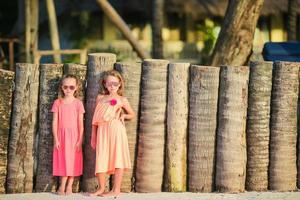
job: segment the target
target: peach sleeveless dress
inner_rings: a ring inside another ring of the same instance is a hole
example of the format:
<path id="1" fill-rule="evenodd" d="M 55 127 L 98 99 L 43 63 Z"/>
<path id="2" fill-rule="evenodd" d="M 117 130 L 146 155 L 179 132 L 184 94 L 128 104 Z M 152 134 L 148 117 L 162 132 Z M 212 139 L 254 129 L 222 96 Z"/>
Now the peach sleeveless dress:
<path id="1" fill-rule="evenodd" d="M 83 114 L 85 112 L 83 104 L 79 99 L 74 99 L 72 103 L 64 104 L 61 99 L 56 99 L 52 107 L 51 111 L 58 113 L 58 128 L 57 133 L 60 144 L 60 149 L 53 148 L 53 176 L 78 176 L 82 175 L 83 169 L 83 161 L 82 150 L 78 151 L 76 148 L 76 144 L 78 140 L 79 136 L 79 126 L 78 122 L 79 114 Z"/>
<path id="2" fill-rule="evenodd" d="M 114 174 L 115 169 L 118 168 L 126 169 L 131 168 L 130 155 L 129 153 L 128 142 L 125 126 L 119 118 L 122 111 L 122 107 L 129 101 L 124 97 L 121 99 L 116 99 L 104 101 L 101 99 L 97 103 L 92 121 L 92 125 L 98 126 L 97 130 L 96 143 L 96 155 L 95 174 L 99 173 L 103 173 Z"/>

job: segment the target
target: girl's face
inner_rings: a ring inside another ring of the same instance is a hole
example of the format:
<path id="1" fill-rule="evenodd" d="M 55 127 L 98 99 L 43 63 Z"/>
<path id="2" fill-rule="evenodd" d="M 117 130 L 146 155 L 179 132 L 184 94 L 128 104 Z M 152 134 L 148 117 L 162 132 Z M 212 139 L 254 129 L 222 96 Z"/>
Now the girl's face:
<path id="1" fill-rule="evenodd" d="M 74 95 L 74 94 L 77 89 L 76 79 L 72 78 L 67 78 L 63 80 L 62 86 L 62 90 L 63 92 L 65 97 L 75 96 Z"/>
<path id="2" fill-rule="evenodd" d="M 118 91 L 120 86 L 120 82 L 118 78 L 113 76 L 110 76 L 110 75 L 106 78 L 105 82 L 105 86 L 111 95 L 112 94 L 116 94 Z"/>

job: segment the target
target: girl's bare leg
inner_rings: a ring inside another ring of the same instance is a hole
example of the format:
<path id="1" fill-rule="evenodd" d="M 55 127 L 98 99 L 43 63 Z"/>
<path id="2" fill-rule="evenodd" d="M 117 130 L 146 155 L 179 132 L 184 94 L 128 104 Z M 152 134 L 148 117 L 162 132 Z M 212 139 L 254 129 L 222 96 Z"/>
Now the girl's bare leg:
<path id="1" fill-rule="evenodd" d="M 68 195 L 72 194 L 72 188 L 74 180 L 74 177 L 73 176 L 69 176 L 68 179 L 66 190 L 66 195 Z"/>
<path id="2" fill-rule="evenodd" d="M 90 194 L 90 196 L 97 196 L 102 195 L 105 189 L 106 180 L 105 179 L 105 175 L 107 174 L 103 173 L 97 173 L 98 183 L 99 184 L 98 189 L 96 192 Z"/>
<path id="3" fill-rule="evenodd" d="M 124 169 L 118 168 L 115 170 L 114 179 L 114 183 L 113 187 L 111 191 L 107 193 L 102 195 L 103 196 L 118 196 L 120 194 L 121 186 L 122 179 L 124 171 Z"/>
<path id="4" fill-rule="evenodd" d="M 59 195 L 65 195 L 65 190 L 67 179 L 69 177 L 66 176 L 62 176 L 64 177 L 61 177 L 60 181 L 60 185 L 58 190 L 57 193 Z"/>

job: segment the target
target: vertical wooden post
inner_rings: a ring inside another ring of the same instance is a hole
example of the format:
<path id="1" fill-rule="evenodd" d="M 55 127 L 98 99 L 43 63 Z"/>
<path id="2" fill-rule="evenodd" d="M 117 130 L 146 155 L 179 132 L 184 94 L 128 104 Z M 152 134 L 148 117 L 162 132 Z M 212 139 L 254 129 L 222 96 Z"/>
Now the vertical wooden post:
<path id="1" fill-rule="evenodd" d="M 116 61 L 116 55 L 107 53 L 94 53 L 88 55 L 87 78 L 86 101 L 85 107 L 86 111 L 85 116 L 85 134 L 84 157 L 84 170 L 82 184 L 82 189 L 86 192 L 90 192 L 94 191 L 97 187 L 97 183 L 95 175 L 95 151 L 91 147 L 90 143 L 91 138 L 92 120 L 94 111 L 96 104 L 96 98 L 99 93 L 100 87 L 99 82 L 102 76 L 104 71 L 113 69 L 113 66 Z"/>
<path id="2" fill-rule="evenodd" d="M 0 100 L 0 122 L 1 120 L 0 127 L 0 193 L 5 193 L 5 185 L 7 173 L 7 162 L 8 142 L 10 128 L 11 114 L 12 97 L 13 95 L 14 83 L 14 76 L 15 76 L 14 72 L 1 69 L 0 70 L 0 95 L 1 93 Z"/>
<path id="3" fill-rule="evenodd" d="M 269 143 L 270 131 L 269 127 L 270 121 L 270 111 L 272 83 L 272 74 L 273 62 L 251 62 L 250 65 L 249 88 L 248 106 L 247 127 L 247 132 L 246 136 L 247 142 L 247 162 L 246 185 L 246 190 L 263 191 L 268 189 L 268 176 L 269 154 Z"/>
<path id="4" fill-rule="evenodd" d="M 33 56 L 34 52 L 38 49 L 38 36 L 39 18 L 39 0 L 31 0 L 30 5 L 31 10 L 30 27 L 30 61 L 33 62 L 34 62 L 34 58 Z"/>
<path id="5" fill-rule="evenodd" d="M 142 77 L 141 84 L 142 82 L 141 97 L 141 108 L 139 127 L 139 138 L 136 173 L 136 183 L 135 188 L 137 192 L 160 192 L 162 189 L 164 165 L 164 150 L 166 131 L 166 123 L 167 89 L 167 72 L 168 60 L 163 60 L 145 59 L 142 64 Z"/>
<path id="6" fill-rule="evenodd" d="M 115 69 L 121 73 L 125 81 L 125 95 L 130 103 L 135 112 L 137 117 L 130 121 L 126 121 L 126 129 L 128 140 L 132 169 L 125 171 L 123 179 L 121 189 L 124 192 L 129 192 L 133 190 L 134 180 L 134 174 L 136 167 L 136 162 L 137 140 L 138 117 L 139 111 L 140 90 L 141 74 L 141 64 L 137 63 L 115 63 Z"/>
<path id="7" fill-rule="evenodd" d="M 38 144 L 37 159 L 36 181 L 35 188 L 35 192 L 55 191 L 56 184 L 56 180 L 53 176 L 52 167 L 53 142 L 52 127 L 52 115 L 51 108 L 55 99 L 58 97 L 58 88 L 63 72 L 63 64 L 42 64 L 40 67 L 40 83 L 39 106 L 39 127 L 37 139 Z"/>
<path id="8" fill-rule="evenodd" d="M 290 191 L 296 189 L 297 174 L 296 153 L 297 131 L 297 108 L 299 85 L 299 63 L 285 62 L 274 62 L 274 69 L 271 105 L 270 142 L 270 153 L 269 176 L 269 190 Z"/>
<path id="9" fill-rule="evenodd" d="M 30 53 L 30 40 L 31 32 L 30 34 L 31 22 L 31 14 L 30 8 L 31 0 L 25 0 L 25 54 L 26 62 L 29 63 L 31 62 Z"/>
<path id="10" fill-rule="evenodd" d="M 246 128 L 247 101 L 248 95 L 248 84 L 249 68 L 246 66 L 231 67 L 233 66 L 222 66 L 220 74 L 219 104 L 218 117 L 217 144 L 216 175 L 215 181 L 216 183 L 216 190 L 222 192 L 243 192 L 245 189 L 246 165 L 246 140 L 245 136 Z"/>
<path id="11" fill-rule="evenodd" d="M 188 93 L 189 71 L 190 63 L 170 63 L 168 69 L 169 69 L 168 76 L 168 91 L 167 114 L 167 130 L 166 153 L 166 160 L 165 164 L 166 170 L 166 179 L 165 186 L 167 191 L 174 192 L 182 192 L 186 191 L 186 184 L 187 178 L 186 174 L 187 166 L 187 142 L 188 120 Z"/>
<path id="12" fill-rule="evenodd" d="M 49 26 L 51 42 L 53 50 L 58 50 L 60 49 L 60 45 L 58 28 L 56 16 L 56 14 L 54 2 L 53 0 L 46 0 L 47 9 L 48 13 Z M 52 56 L 54 57 L 54 62 L 57 63 L 61 63 L 61 56 L 56 54 L 56 55 Z"/>
<path id="13" fill-rule="evenodd" d="M 7 193 L 12 193 L 33 192 L 34 151 L 34 145 L 36 129 L 38 100 L 39 78 L 39 66 L 35 64 L 16 64 L 15 88 L 13 106 L 11 128 L 9 143 L 8 160 L 7 183 Z"/>
<path id="14" fill-rule="evenodd" d="M 210 192 L 214 191 L 215 163 L 216 140 L 217 122 L 218 94 L 219 84 L 219 74 L 220 70 L 218 67 L 202 66 L 192 65 L 190 72 L 190 85 L 189 89 L 190 93 L 189 103 L 190 101 L 189 114 L 189 134 L 188 171 L 188 185 L 189 191 L 196 192 Z"/>
<path id="15" fill-rule="evenodd" d="M 14 71 L 14 41 L 10 41 L 8 42 L 9 48 L 9 69 L 12 71 Z"/>

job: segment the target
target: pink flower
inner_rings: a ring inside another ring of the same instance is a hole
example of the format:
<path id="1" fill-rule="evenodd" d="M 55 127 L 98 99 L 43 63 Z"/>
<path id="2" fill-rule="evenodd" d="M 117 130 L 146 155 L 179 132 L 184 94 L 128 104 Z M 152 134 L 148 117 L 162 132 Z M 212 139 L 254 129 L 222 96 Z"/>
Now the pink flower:
<path id="1" fill-rule="evenodd" d="M 111 99 L 110 101 L 110 105 L 112 105 L 113 106 L 117 104 L 117 100 L 115 99 Z"/>

